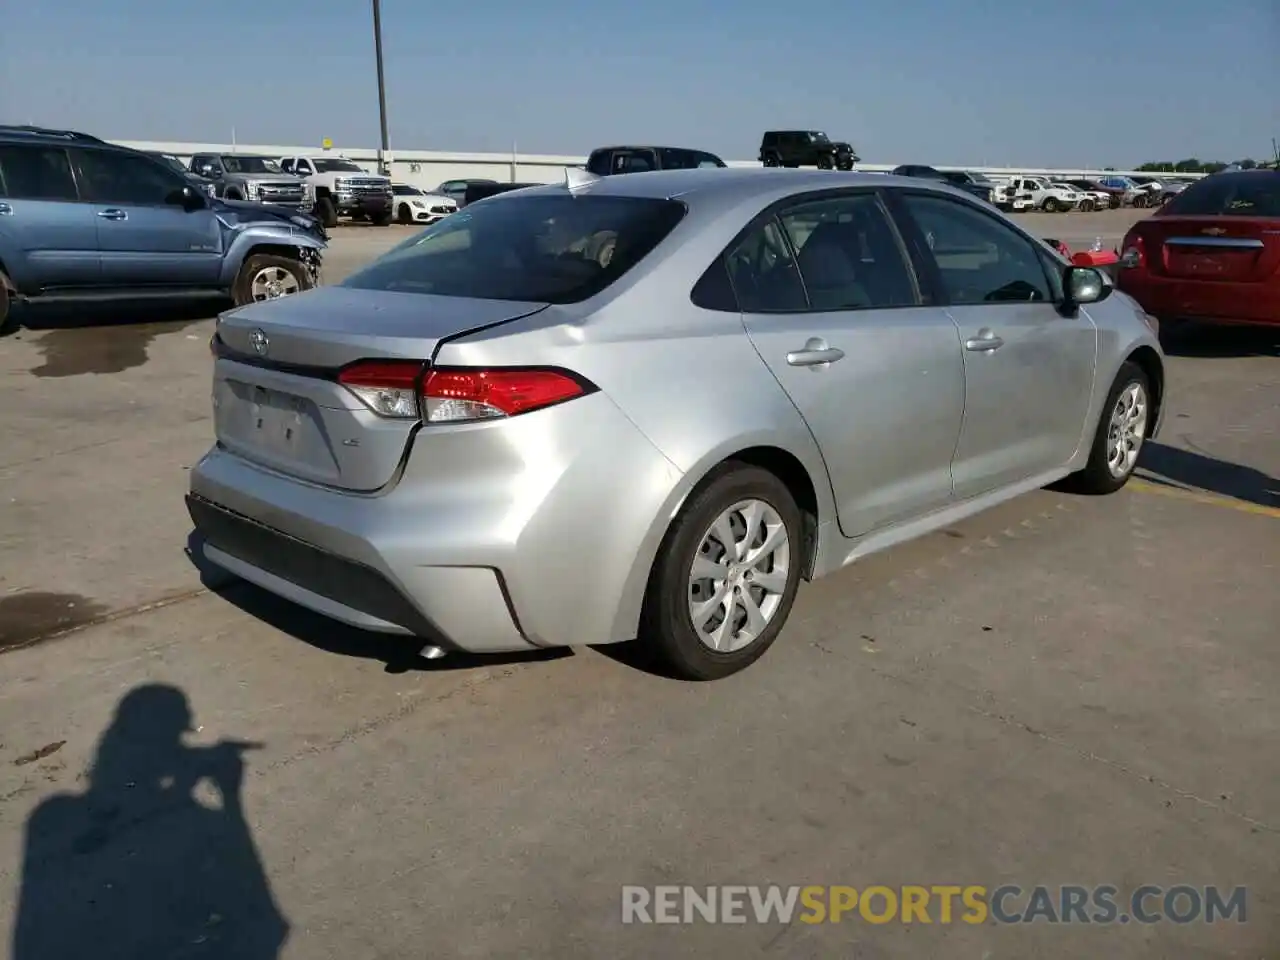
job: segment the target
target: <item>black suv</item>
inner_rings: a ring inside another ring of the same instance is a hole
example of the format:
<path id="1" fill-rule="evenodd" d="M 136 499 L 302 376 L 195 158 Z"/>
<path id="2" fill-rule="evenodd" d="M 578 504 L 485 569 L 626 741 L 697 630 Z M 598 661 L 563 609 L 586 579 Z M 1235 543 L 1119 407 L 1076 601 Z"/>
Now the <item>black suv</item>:
<path id="1" fill-rule="evenodd" d="M 674 169 L 723 168 L 727 165 L 718 156 L 704 151 L 686 148 L 655 146 L 612 146 L 596 149 L 590 154 L 586 166 L 588 172 L 601 176 Z"/>
<path id="2" fill-rule="evenodd" d="M 830 140 L 823 131 L 804 131 L 770 131 L 763 134 L 759 156 L 760 160 L 766 167 L 787 167 L 816 166 L 822 169 L 852 170 L 859 158 L 850 143 Z"/>

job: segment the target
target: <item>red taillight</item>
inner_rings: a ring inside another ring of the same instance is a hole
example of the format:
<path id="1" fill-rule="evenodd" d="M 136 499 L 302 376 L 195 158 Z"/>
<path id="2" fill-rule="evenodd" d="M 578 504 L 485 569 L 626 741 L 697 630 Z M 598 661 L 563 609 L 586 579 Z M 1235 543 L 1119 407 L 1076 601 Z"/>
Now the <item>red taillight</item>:
<path id="1" fill-rule="evenodd" d="M 422 361 L 362 361 L 345 368 L 338 374 L 338 381 L 380 416 L 399 419 L 418 419 L 420 415 L 416 388 L 424 366 Z"/>
<path id="2" fill-rule="evenodd" d="M 595 386 L 565 371 L 547 368 L 439 368 L 430 370 L 422 377 L 425 364 L 419 361 L 363 361 L 344 368 L 337 380 L 379 416 L 398 419 L 424 419 L 430 423 L 468 421 L 509 417 L 539 409 L 592 392 Z"/>
<path id="3" fill-rule="evenodd" d="M 1130 232 L 1125 238 L 1122 244 L 1119 262 L 1120 267 L 1128 269 L 1146 267 L 1146 257 L 1145 246 L 1141 236 L 1135 232 Z"/>
<path id="4" fill-rule="evenodd" d="M 513 416 L 550 406 L 591 392 L 595 388 L 565 371 L 543 368 L 507 369 L 437 368 L 429 372 L 422 389 L 425 418 L 429 422 L 455 422 Z"/>

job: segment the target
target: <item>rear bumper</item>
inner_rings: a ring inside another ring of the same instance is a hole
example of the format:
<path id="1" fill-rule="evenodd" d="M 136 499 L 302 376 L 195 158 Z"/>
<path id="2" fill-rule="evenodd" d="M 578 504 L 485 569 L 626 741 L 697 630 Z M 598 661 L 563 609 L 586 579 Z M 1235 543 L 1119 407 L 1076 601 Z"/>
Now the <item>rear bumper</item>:
<path id="1" fill-rule="evenodd" d="M 1266 325 L 1280 325 L 1280 285 L 1276 281 L 1253 283 L 1238 282 L 1234 283 L 1179 279 L 1157 276 L 1140 268 L 1118 271 L 1117 287 L 1137 300 L 1146 312 L 1163 320 L 1185 319 L 1208 322 Z"/>
<path id="2" fill-rule="evenodd" d="M 649 567 L 666 526 L 668 506 L 683 484 L 682 476 L 602 393 L 498 423 L 423 428 L 397 485 L 381 495 L 351 494 L 302 482 L 264 469 L 216 446 L 192 469 L 188 508 L 208 560 L 288 600 L 359 628 L 417 636 L 444 647 L 476 653 L 510 652 L 540 647 L 602 643 L 633 638 Z"/>

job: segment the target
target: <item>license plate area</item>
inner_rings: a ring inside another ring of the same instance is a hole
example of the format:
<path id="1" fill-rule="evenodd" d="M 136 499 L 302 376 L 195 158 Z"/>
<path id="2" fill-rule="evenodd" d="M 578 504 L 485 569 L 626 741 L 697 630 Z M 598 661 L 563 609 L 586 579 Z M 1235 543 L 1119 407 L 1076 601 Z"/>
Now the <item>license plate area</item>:
<path id="1" fill-rule="evenodd" d="M 339 468 L 326 439 L 321 410 L 311 399 L 275 389 L 232 379 L 223 379 L 216 382 L 214 402 L 216 431 L 221 443 L 236 453 L 271 466 L 302 474 L 317 480 L 337 479 Z"/>

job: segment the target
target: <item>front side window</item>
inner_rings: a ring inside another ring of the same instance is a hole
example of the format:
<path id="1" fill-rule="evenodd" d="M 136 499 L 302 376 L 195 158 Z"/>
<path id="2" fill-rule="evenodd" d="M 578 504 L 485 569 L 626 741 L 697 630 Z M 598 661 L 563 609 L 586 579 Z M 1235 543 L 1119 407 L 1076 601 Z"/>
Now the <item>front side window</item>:
<path id="1" fill-rule="evenodd" d="M 808 310 L 808 303 L 796 264 L 779 222 L 775 219 L 770 219 L 751 231 L 727 256 L 727 269 L 739 307 L 743 313 L 777 313 L 800 312 Z"/>
<path id="2" fill-rule="evenodd" d="M 1050 302 L 1053 298 L 1042 260 L 1033 243 L 1000 221 L 965 202 L 948 198 L 905 192 L 901 197 L 903 206 L 921 233 L 939 272 L 945 292 L 952 304 L 963 305 L 1009 302 Z"/>
<path id="3" fill-rule="evenodd" d="M 779 218 L 795 250 L 798 269 L 812 311 L 829 311 L 912 306 L 919 303 L 914 278 L 894 229 L 875 195 L 864 194 L 821 200 L 794 207 L 781 214 Z"/>
<path id="4" fill-rule="evenodd" d="M 62 148 L 8 145 L 0 147 L 0 196 L 16 199 L 60 201 L 73 201 L 78 199 L 77 188 L 66 151 Z"/>
<path id="5" fill-rule="evenodd" d="M 81 188 L 86 199 L 106 203 L 142 205 L 162 205 L 168 202 L 171 195 L 186 186 L 186 182 L 157 163 L 139 155 L 106 151 L 77 151 L 76 164 L 80 176 Z"/>
<path id="6" fill-rule="evenodd" d="M 1245 174 L 1208 177 L 1187 187 L 1166 203 L 1161 215 L 1188 216 L 1280 217 L 1280 173 L 1259 172 Z"/>
<path id="7" fill-rule="evenodd" d="M 356 289 L 396 291 L 471 298 L 558 303 L 576 303 L 599 293 L 637 264 L 673 230 L 687 211 L 682 203 L 672 200 L 628 197 L 562 196 L 509 196 L 478 203 L 410 238 L 342 283 Z"/>

